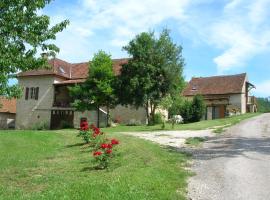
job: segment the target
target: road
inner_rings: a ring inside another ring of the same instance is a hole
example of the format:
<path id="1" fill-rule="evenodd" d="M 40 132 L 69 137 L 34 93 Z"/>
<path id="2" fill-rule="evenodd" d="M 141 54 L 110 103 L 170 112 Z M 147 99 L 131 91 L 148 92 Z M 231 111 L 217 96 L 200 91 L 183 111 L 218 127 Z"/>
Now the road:
<path id="1" fill-rule="evenodd" d="M 270 114 L 264 114 L 257 117 L 246 120 L 231 128 L 221 137 L 212 138 L 203 145 L 203 148 L 195 152 L 194 157 L 194 161 L 192 170 L 197 174 L 190 179 L 188 189 L 190 199 L 195 200 L 270 200 Z"/>

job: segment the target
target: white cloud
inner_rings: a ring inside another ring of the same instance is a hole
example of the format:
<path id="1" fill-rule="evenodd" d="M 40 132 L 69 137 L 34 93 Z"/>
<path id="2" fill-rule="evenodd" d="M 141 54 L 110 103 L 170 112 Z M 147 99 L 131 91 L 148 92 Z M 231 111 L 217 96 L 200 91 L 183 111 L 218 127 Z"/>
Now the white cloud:
<path id="1" fill-rule="evenodd" d="M 255 56 L 264 51 L 269 50 L 269 46 L 270 36 L 269 32 L 270 28 L 268 24 L 268 19 L 267 15 L 269 8 L 270 4 L 270 0 L 259 0 L 255 1 L 251 0 L 246 1 L 238 0 L 234 0 L 225 5 L 224 12 L 219 21 L 210 26 L 211 36 L 210 41 L 217 47 L 224 51 L 223 53 L 212 60 L 217 64 L 218 73 L 222 73 L 228 71 L 237 67 L 241 67 L 245 66 L 248 61 Z"/>
<path id="2" fill-rule="evenodd" d="M 117 48 L 119 52 L 124 45 L 137 34 L 143 31 L 153 30 L 167 20 L 174 20 L 179 21 L 186 19 L 185 11 L 191 0 L 171 0 L 167 1 L 161 0 L 146 0 L 142 1 L 134 0 L 78 0 L 78 2 L 70 7 L 65 7 L 52 14 L 52 25 L 65 19 L 69 19 L 71 23 L 68 28 L 58 35 L 56 43 L 61 49 L 60 53 L 57 57 L 77 62 L 79 59 L 90 58 L 92 54 L 99 49 L 109 50 L 113 49 L 113 51 Z M 116 55 L 120 53 L 115 51 Z"/>
<path id="3" fill-rule="evenodd" d="M 265 80 L 267 81 L 264 81 L 256 85 L 256 90 L 255 92 L 256 96 L 263 97 L 270 97 L 270 80 Z"/>
<path id="4" fill-rule="evenodd" d="M 172 19 L 176 20 L 180 20 L 185 18 L 185 10 L 189 4 L 191 0 L 172 0 L 168 1 L 158 0 L 146 0 L 142 1 L 134 0 L 127 0 L 107 1 L 103 0 L 99 1 L 89 0 L 84 0 L 82 5 L 87 5 L 89 10 L 86 10 L 87 13 L 90 9 L 93 13 L 93 15 L 86 17 L 86 23 L 88 28 L 90 27 L 91 30 L 106 29 L 110 29 L 113 38 L 110 44 L 118 46 L 123 43 L 130 39 L 136 34 L 143 31 L 147 31 L 153 28 L 166 20 Z"/>
<path id="5" fill-rule="evenodd" d="M 136 0 L 78 0 L 77 4 L 70 8 L 59 10 L 53 18 L 53 22 L 62 19 L 70 18 L 71 23 L 67 30 L 59 34 L 57 43 L 61 49 L 60 57 L 74 57 L 76 54 L 76 60 L 81 59 L 89 54 L 97 49 L 117 50 L 114 54 L 119 54 L 122 46 L 126 45 L 128 41 L 140 32 L 155 29 L 161 25 L 166 25 L 169 20 L 170 24 L 173 21 L 177 29 L 181 31 L 182 36 L 192 39 L 196 44 L 203 43 L 220 50 L 220 54 L 213 58 L 213 62 L 217 64 L 217 72 L 222 73 L 232 70 L 237 67 L 241 67 L 246 66 L 247 62 L 255 56 L 262 52 L 269 50 L 270 38 L 270 26 L 268 20 L 270 16 L 270 0 L 231 0 L 224 5 L 219 7 L 217 12 L 212 5 L 216 5 L 217 0 L 146 0 L 142 1 Z"/>
<path id="6" fill-rule="evenodd" d="M 213 62 L 216 64 L 218 73 L 220 74 L 231 71 L 236 69 L 245 67 L 250 60 L 259 54 L 270 50 L 270 26 L 269 22 L 270 14 L 270 0 L 231 0 L 222 6 L 222 4 L 214 8 L 216 1 L 206 0 L 195 0 L 186 15 L 188 20 L 181 24 L 180 31 L 183 36 L 191 39 L 195 45 L 202 44 L 206 44 L 211 48 L 219 50 L 221 52 L 213 58 Z"/>

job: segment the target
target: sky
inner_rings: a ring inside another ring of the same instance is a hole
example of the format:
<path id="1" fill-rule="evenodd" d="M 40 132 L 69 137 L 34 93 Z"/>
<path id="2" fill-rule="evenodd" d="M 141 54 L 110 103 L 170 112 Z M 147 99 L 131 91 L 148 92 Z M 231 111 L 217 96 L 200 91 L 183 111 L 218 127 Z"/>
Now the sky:
<path id="1" fill-rule="evenodd" d="M 61 33 L 57 34 L 57 38 L 55 44 L 60 48 L 60 52 L 56 57 L 71 62 L 82 62 L 89 61 L 97 51 L 101 49 L 112 55 L 112 58 L 121 58 L 129 56 L 122 49 L 135 35 L 144 31 L 149 31 L 154 30 L 157 36 L 164 27 L 170 29 L 172 38 L 174 42 L 183 47 L 183 56 L 185 60 L 184 76 L 187 81 L 194 77 L 235 74 L 247 72 L 249 81 L 257 87 L 250 93 L 254 95 L 266 97 L 270 96 L 270 16 L 270 0 L 150 0 L 54 0 L 40 13 L 51 16 L 51 23 L 55 24 L 65 19 L 70 19 L 70 25 Z"/>

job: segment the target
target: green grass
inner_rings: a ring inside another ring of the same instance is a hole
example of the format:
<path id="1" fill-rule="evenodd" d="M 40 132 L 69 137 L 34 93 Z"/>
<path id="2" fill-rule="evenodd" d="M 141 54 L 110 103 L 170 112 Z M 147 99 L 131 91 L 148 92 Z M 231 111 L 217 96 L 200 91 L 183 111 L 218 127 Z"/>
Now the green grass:
<path id="1" fill-rule="evenodd" d="M 111 132 L 109 133 L 116 132 L 127 132 L 146 131 L 150 131 L 167 130 L 201 130 L 210 128 L 214 128 L 218 126 L 226 126 L 230 125 L 231 126 L 236 124 L 242 121 L 243 120 L 256 116 L 257 116 L 261 113 L 247 113 L 249 114 L 245 114 L 226 118 L 213 120 L 206 120 L 194 123 L 184 124 L 179 124 L 175 125 L 174 129 L 172 129 L 172 128 L 171 124 L 166 124 L 165 129 L 161 129 L 161 125 L 148 126 L 144 125 L 140 126 L 127 126 L 121 125 L 116 127 L 104 128 L 103 130 L 106 132 Z"/>
<path id="2" fill-rule="evenodd" d="M 92 156 L 88 148 L 81 144 L 81 139 L 76 136 L 76 131 L 66 130 L 59 131 L 0 131 L 0 200 L 56 200 L 106 199 L 114 200 L 123 199 L 133 200 L 142 199 L 185 199 L 187 182 L 186 182 L 191 173 L 186 170 L 187 162 L 189 156 L 169 149 L 165 149 L 156 144 L 129 136 L 113 133 L 109 134 L 110 137 L 115 137 L 120 139 L 121 143 L 118 147 L 118 154 L 114 159 L 108 170 L 95 170 Z"/>
<path id="3" fill-rule="evenodd" d="M 206 142 L 206 139 L 201 137 L 190 137 L 192 138 L 187 138 L 185 144 L 189 145 L 190 146 L 197 147 L 201 145 L 205 140 Z"/>

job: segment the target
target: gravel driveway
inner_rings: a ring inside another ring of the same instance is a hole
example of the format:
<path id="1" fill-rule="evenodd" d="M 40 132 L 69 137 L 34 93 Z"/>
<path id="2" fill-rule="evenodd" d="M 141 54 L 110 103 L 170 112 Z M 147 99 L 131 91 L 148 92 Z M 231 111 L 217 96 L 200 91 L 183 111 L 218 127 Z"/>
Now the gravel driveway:
<path id="1" fill-rule="evenodd" d="M 190 179 L 189 188 L 189 198 L 193 200 L 266 200 L 270 199 L 270 114 L 264 114 L 257 117 L 246 120 L 228 130 L 224 136 L 215 138 L 211 138 L 204 144 L 202 149 L 196 151 L 194 157 L 194 163 L 192 170 L 197 174 Z"/>
<path id="2" fill-rule="evenodd" d="M 124 133 L 127 134 L 151 141 L 163 145 L 179 148 L 186 146 L 185 144 L 185 140 L 190 137 L 204 137 L 208 138 L 213 137 L 216 135 L 211 131 L 214 131 L 209 129 L 207 130 L 185 131 L 160 131 L 142 132 L 138 132 Z"/>

